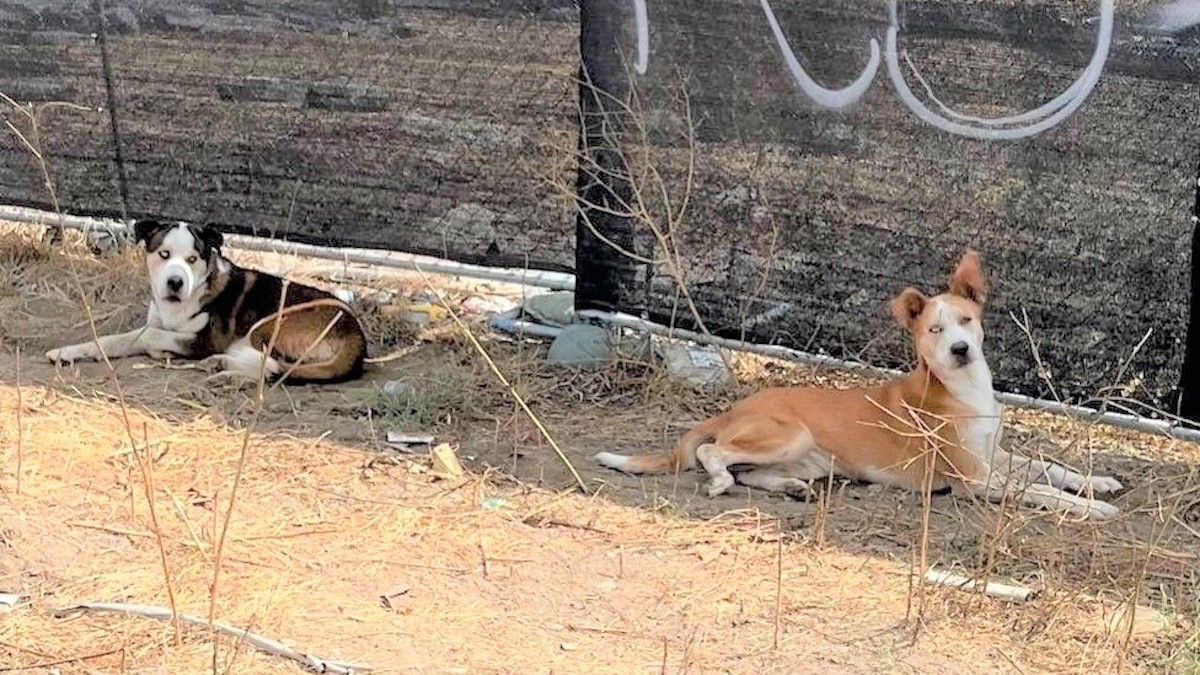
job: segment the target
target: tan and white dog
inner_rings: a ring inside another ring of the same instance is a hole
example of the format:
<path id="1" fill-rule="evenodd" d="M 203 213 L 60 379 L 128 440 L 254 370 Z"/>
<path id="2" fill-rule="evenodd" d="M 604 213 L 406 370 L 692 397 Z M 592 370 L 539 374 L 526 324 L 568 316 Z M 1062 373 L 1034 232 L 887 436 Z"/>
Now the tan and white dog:
<path id="1" fill-rule="evenodd" d="M 1118 507 L 1093 498 L 1091 493 L 1110 493 L 1123 487 L 1114 477 L 1084 475 L 1055 463 L 1025 457 L 1000 449 L 1001 407 L 994 396 L 992 376 L 983 351 L 982 312 L 989 288 L 977 253 L 968 249 L 951 275 L 948 291 L 930 298 L 911 286 L 892 299 L 891 310 L 897 322 L 911 334 L 919 364 L 904 377 L 873 387 L 848 389 L 770 388 L 746 397 L 728 411 L 704 421 L 684 435 L 671 452 L 629 456 L 605 452 L 594 456 L 603 466 L 630 473 L 663 473 L 691 469 L 699 463 L 710 476 L 706 491 L 712 497 L 726 492 L 734 483 L 796 495 L 808 492 L 809 482 L 832 474 L 915 490 L 963 489 L 994 502 L 1010 495 L 1023 503 L 1101 521 L 1117 515 Z M 752 469 L 733 475 L 730 466 L 752 465 Z"/>

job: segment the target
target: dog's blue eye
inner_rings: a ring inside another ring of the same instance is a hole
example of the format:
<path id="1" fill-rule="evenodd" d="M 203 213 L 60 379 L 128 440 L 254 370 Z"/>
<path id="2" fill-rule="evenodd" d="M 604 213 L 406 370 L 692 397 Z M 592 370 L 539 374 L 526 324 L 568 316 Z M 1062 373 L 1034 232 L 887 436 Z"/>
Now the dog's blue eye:
<path id="1" fill-rule="evenodd" d="M 197 257 L 195 256 L 189 256 L 186 261 L 189 264 L 193 264 L 197 261 Z"/>
<path id="2" fill-rule="evenodd" d="M 160 250 L 159 252 L 159 256 L 164 259 L 168 259 L 170 256 L 170 252 L 166 250 Z"/>
<path id="3" fill-rule="evenodd" d="M 929 332 L 934 334 L 942 332 L 942 327 L 936 325 L 929 328 Z"/>

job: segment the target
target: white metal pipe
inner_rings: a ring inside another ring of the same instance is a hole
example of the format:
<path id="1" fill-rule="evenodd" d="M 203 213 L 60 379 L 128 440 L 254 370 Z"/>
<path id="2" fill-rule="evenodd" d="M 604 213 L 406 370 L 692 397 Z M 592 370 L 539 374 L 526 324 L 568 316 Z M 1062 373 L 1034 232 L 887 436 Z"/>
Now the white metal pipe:
<path id="1" fill-rule="evenodd" d="M 445 275 L 459 276 L 561 290 L 574 290 L 575 281 L 574 274 L 539 270 L 490 267 L 456 262 L 432 257 L 364 248 L 335 248 L 242 235 L 228 234 L 225 238 L 232 247 L 244 250 L 276 253 L 401 269 L 416 270 Z M 118 220 L 65 215 L 22 207 L 0 206 L 0 220 L 86 231 L 128 232 L 130 226 Z"/>

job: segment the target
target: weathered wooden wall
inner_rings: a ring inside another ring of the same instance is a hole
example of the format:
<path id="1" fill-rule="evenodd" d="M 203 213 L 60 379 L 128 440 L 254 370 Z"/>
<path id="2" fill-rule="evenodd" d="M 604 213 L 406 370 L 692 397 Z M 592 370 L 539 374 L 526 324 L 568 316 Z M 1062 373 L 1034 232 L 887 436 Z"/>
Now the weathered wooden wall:
<path id="1" fill-rule="evenodd" d="M 887 298 L 912 282 L 936 290 L 964 245 L 981 249 L 996 284 L 988 320 L 990 353 L 1000 384 L 1011 391 L 1051 395 L 1035 368 L 1026 338 L 1009 316 L 1025 314 L 1060 395 L 1084 397 L 1115 381 L 1119 362 L 1129 357 L 1146 332 L 1153 331 L 1121 381 L 1136 380 L 1135 398 L 1171 406 L 1183 356 L 1189 304 L 1190 242 L 1200 89 L 1200 44 L 1196 31 L 1172 41 L 1139 34 L 1130 17 L 1118 15 L 1113 47 L 1100 83 L 1078 112 L 1055 128 L 1023 141 L 983 142 L 951 135 L 924 124 L 899 100 L 882 68 L 867 96 L 846 114 L 816 111 L 787 73 L 757 0 L 665 0 L 653 4 L 650 71 L 638 80 L 660 163 L 681 187 L 686 154 L 677 90 L 682 73 L 692 108 L 698 163 L 689 215 L 675 232 L 709 328 L 888 365 L 907 364 L 909 352 L 887 315 Z M 1091 3 L 927 2 L 903 2 L 901 43 L 942 101 L 969 114 L 996 117 L 1034 109 L 1068 87 L 1082 73 L 1095 45 L 1097 7 Z M 802 63 L 816 80 L 835 89 L 848 85 L 867 63 L 869 37 L 883 39 L 888 15 L 881 3 L 838 0 L 816 3 L 775 1 L 775 11 Z M 662 318 L 678 305 L 665 274 L 654 277 L 651 307 Z M 924 99 L 924 91 L 905 68 L 910 86 Z"/>

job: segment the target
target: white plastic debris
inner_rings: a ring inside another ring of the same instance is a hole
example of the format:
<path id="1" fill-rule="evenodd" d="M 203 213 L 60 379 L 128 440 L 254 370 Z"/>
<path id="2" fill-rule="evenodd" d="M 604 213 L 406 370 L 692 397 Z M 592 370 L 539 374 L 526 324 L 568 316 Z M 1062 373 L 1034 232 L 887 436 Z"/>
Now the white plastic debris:
<path id="1" fill-rule="evenodd" d="M 414 451 L 413 446 L 428 446 L 434 443 L 435 437 L 431 434 L 412 434 L 390 430 L 386 434 L 386 444 L 395 449 L 410 452 Z"/>
<path id="2" fill-rule="evenodd" d="M 675 343 L 662 345 L 661 350 L 669 374 L 696 386 L 718 385 L 731 383 L 733 378 L 719 352 L 710 347 L 692 346 Z"/>

